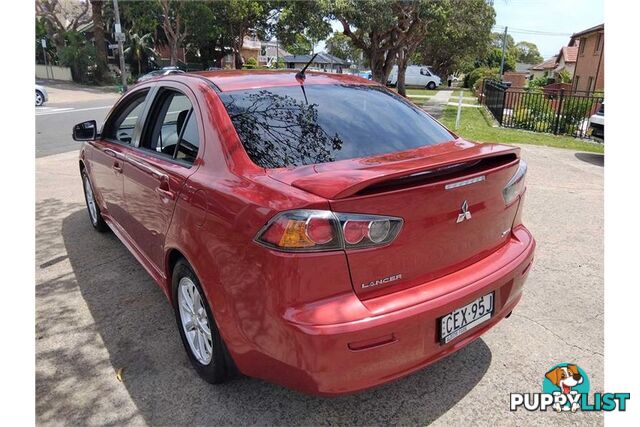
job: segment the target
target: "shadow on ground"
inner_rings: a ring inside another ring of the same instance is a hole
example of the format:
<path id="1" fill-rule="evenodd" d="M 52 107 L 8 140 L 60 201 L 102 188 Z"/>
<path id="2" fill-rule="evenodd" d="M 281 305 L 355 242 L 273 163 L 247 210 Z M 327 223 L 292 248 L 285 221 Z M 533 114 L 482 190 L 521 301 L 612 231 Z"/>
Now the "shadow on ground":
<path id="1" fill-rule="evenodd" d="M 240 376 L 225 385 L 212 386 L 199 379 L 189 364 L 181 344 L 172 311 L 162 292 L 113 234 L 98 234 L 92 230 L 84 210 L 79 210 L 64 219 L 62 229 L 64 244 L 80 291 L 90 310 L 97 329 L 107 350 L 114 369 L 124 368 L 124 384 L 132 400 L 147 423 L 153 425 L 222 424 L 301 425 L 337 424 L 360 425 L 383 424 L 430 424 L 457 403 L 481 380 L 490 365 L 492 356 L 489 347 L 480 339 L 442 361 L 399 381 L 354 395 L 336 398 L 320 398 L 304 395 L 261 381 Z M 77 376 L 78 384 L 91 383 L 91 378 L 98 374 L 95 360 L 86 360 L 80 355 L 69 361 L 75 365 L 71 376 Z M 54 412 L 74 412 L 73 420 L 92 415 L 93 407 L 57 408 Z M 43 292 L 67 292 L 74 278 L 71 274 L 67 282 L 45 287 Z M 38 363 L 56 364 L 59 354 L 43 354 Z M 73 320 L 62 316 L 51 321 L 68 323 L 67 333 L 75 334 Z M 97 390 L 95 399 L 109 399 Z M 42 385 L 48 389 L 55 390 L 55 384 Z"/>
<path id="2" fill-rule="evenodd" d="M 575 157 L 580 160 L 591 164 L 597 166 L 604 167 L 604 154 L 603 154 L 580 152 L 575 153 Z"/>

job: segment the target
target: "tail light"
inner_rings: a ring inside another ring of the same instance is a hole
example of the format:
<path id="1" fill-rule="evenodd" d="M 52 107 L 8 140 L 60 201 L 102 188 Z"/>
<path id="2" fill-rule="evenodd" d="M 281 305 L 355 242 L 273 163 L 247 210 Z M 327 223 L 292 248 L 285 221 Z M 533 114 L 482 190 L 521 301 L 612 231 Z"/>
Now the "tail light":
<path id="1" fill-rule="evenodd" d="M 511 178 L 503 190 L 503 196 L 506 204 L 508 205 L 517 199 L 520 194 L 524 191 L 525 185 L 525 177 L 527 169 L 527 165 L 524 160 L 520 160 L 517 171 Z"/>
<path id="2" fill-rule="evenodd" d="M 278 214 L 263 227 L 255 238 L 256 242 L 274 249 L 293 252 L 308 252 L 327 251 L 345 249 L 358 249 L 386 245 L 395 239 L 401 229 L 403 221 L 401 218 L 375 215 L 347 214 L 321 210 L 293 210 Z"/>

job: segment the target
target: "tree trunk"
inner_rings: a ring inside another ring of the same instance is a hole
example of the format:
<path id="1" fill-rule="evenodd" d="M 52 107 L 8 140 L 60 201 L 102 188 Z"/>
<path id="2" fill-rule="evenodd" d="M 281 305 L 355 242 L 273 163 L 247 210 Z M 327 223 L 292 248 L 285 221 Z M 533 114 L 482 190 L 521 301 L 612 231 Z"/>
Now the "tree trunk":
<path id="1" fill-rule="evenodd" d="M 104 81 L 106 73 L 108 69 L 107 64 L 107 53 L 105 44 L 105 40 L 103 18 L 102 12 L 103 2 L 102 0 L 91 0 L 92 17 L 94 28 L 94 41 L 96 49 L 96 63 L 97 67 L 96 72 L 96 79 L 99 81 Z"/>
<path id="2" fill-rule="evenodd" d="M 170 43 L 171 54 L 170 55 L 170 64 L 171 66 L 175 66 L 177 62 L 178 43 L 177 40 L 171 40 Z"/>
<path id="3" fill-rule="evenodd" d="M 234 65 L 235 69 L 242 69 L 243 63 L 241 54 L 241 50 L 243 43 L 243 38 L 241 35 L 239 44 L 236 42 L 233 47 L 234 53 Z"/>
<path id="4" fill-rule="evenodd" d="M 409 62 L 409 58 L 403 48 L 399 54 L 398 63 L 398 70 L 397 89 L 398 93 L 404 97 L 406 97 L 406 89 L 405 84 L 406 70 Z"/>

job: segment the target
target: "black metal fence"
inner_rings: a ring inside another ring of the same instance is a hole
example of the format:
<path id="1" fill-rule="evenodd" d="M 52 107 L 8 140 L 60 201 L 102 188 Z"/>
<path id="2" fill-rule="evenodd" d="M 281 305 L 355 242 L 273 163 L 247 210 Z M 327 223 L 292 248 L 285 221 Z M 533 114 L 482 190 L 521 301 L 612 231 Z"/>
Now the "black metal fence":
<path id="1" fill-rule="evenodd" d="M 488 79 L 483 86 L 483 102 L 501 126 L 556 134 L 563 134 L 581 138 L 588 138 L 588 118 L 595 113 L 603 101 L 603 97 L 600 93 L 541 88 L 542 89 L 511 88 L 506 84 Z"/>

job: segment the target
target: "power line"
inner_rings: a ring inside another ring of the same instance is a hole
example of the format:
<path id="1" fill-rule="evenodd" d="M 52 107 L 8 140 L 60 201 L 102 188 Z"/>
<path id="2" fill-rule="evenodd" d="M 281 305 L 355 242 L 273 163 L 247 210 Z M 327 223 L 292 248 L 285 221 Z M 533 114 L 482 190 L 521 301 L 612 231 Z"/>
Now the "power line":
<path id="1" fill-rule="evenodd" d="M 564 33 L 544 31 L 539 30 L 525 29 L 520 28 L 510 27 L 509 32 L 518 34 L 541 35 L 548 36 L 569 37 L 573 34 L 570 33 Z M 504 30 L 505 26 L 493 25 L 494 30 Z"/>

